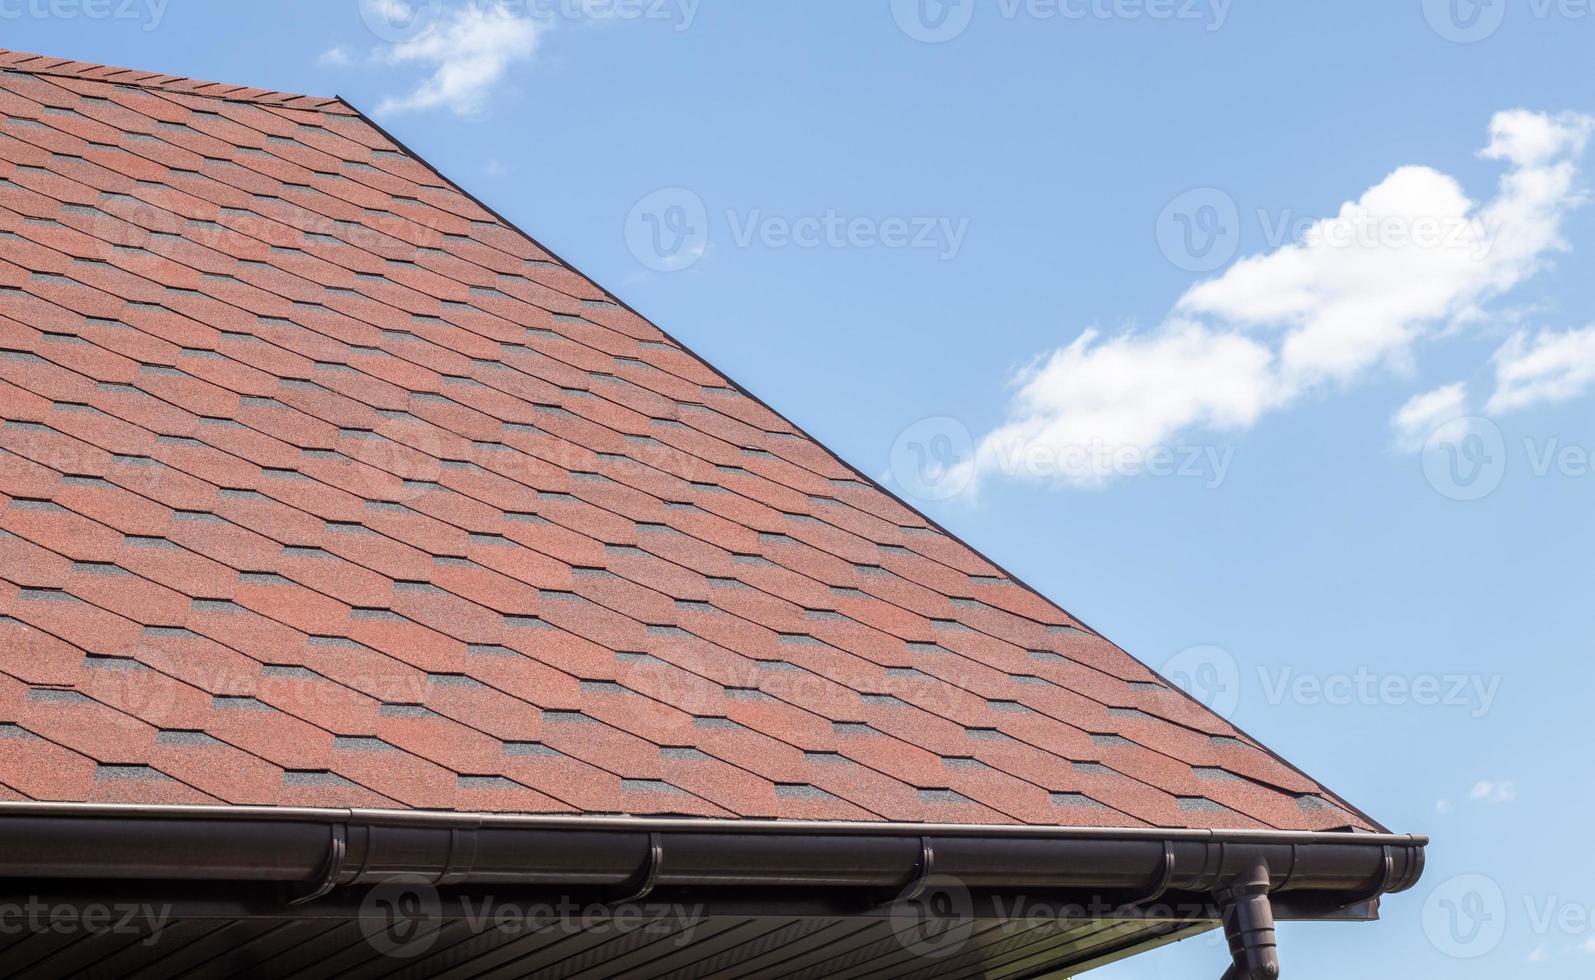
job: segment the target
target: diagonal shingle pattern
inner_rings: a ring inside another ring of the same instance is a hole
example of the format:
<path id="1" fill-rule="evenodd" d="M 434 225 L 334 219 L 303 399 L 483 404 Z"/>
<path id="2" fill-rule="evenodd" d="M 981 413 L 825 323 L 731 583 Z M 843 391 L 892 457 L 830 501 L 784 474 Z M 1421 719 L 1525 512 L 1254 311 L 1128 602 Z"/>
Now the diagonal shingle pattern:
<path id="1" fill-rule="evenodd" d="M 450 184 L 346 104 L 0 51 L 0 796 L 40 800 L 380 807 L 483 811 L 1133 827 L 1377 829 L 1368 819 L 876 486 L 608 294 Z"/>

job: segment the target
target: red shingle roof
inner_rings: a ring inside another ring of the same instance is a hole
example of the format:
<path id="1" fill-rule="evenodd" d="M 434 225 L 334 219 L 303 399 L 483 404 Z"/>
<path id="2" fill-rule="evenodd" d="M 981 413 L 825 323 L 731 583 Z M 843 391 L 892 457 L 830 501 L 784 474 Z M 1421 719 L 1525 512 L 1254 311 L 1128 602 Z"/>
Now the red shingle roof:
<path id="1" fill-rule="evenodd" d="M 0 797 L 38 800 L 299 805 L 1139 827 L 1374 828 L 1367 819 L 866 479 L 625 306 L 429 169 L 344 103 L 0 52 L 0 759 Z"/>

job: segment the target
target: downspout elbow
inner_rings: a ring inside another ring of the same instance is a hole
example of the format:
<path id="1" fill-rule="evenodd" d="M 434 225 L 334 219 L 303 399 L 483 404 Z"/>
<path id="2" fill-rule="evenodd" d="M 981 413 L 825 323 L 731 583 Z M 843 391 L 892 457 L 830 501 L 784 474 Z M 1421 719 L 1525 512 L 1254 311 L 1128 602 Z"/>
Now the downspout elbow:
<path id="1" fill-rule="evenodd" d="M 1273 912 L 1270 898 L 1271 876 L 1266 864 L 1259 860 L 1250 871 L 1216 896 L 1220 906 L 1224 928 L 1233 961 L 1222 980 L 1277 980 L 1281 973 Z"/>

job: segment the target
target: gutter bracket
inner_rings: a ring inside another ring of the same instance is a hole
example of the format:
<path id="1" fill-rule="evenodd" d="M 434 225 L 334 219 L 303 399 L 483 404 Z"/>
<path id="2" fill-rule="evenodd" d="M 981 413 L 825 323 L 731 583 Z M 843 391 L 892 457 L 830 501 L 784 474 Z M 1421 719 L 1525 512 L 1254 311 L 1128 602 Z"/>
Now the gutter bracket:
<path id="1" fill-rule="evenodd" d="M 649 845 L 647 862 L 636 879 L 639 883 L 635 891 L 625 897 L 608 901 L 606 904 L 614 906 L 636 903 L 646 898 L 655 890 L 664 859 L 664 852 L 661 834 L 657 832 L 649 833 Z"/>
<path id="2" fill-rule="evenodd" d="M 1159 879 L 1150 893 L 1120 906 L 1114 911 L 1113 916 L 1124 916 L 1132 911 L 1155 902 L 1166 894 L 1172 884 L 1176 868 L 1176 861 L 1173 841 L 1164 841 L 1163 867 Z"/>
<path id="3" fill-rule="evenodd" d="M 434 887 L 442 887 L 461 883 L 469 879 L 470 873 L 474 866 L 477 853 L 477 836 L 475 827 L 450 827 L 449 851 L 446 863 L 433 882 Z"/>
<path id="4" fill-rule="evenodd" d="M 1376 901 L 1389 891 L 1394 875 L 1394 855 L 1390 846 L 1386 845 L 1382 849 L 1383 860 L 1381 877 L 1372 889 L 1338 907 L 1344 909 L 1370 902 Z"/>
<path id="5" fill-rule="evenodd" d="M 935 852 L 929 837 L 920 837 L 921 853 L 912 877 L 901 893 L 896 898 L 896 902 L 911 902 L 919 898 L 925 892 L 934 873 L 935 859 Z"/>
<path id="6" fill-rule="evenodd" d="M 1259 858 L 1250 870 L 1214 896 L 1220 907 L 1223 926 L 1233 961 L 1222 980 L 1276 980 L 1281 975 L 1272 905 L 1269 896 L 1272 885 L 1271 873 L 1266 863 Z"/>
<path id="7" fill-rule="evenodd" d="M 309 903 L 330 893 L 336 885 L 342 871 L 347 852 L 347 829 L 343 823 L 331 825 L 331 837 L 327 856 L 318 874 L 318 883 L 313 889 L 289 901 L 290 907 Z"/>

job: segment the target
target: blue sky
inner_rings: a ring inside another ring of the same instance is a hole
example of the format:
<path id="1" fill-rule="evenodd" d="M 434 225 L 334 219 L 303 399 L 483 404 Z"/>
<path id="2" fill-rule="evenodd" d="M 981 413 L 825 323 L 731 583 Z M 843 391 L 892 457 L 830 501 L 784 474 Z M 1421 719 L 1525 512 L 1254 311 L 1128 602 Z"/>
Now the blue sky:
<path id="1" fill-rule="evenodd" d="M 1185 681 L 1249 731 L 1398 831 L 1434 834 L 1428 878 L 1374 926 L 1287 926 L 1282 946 L 1290 976 L 1587 977 L 1595 966 L 1595 886 L 1589 881 L 1591 593 L 1595 593 L 1595 279 L 1595 208 L 1582 205 L 1593 167 L 1595 7 L 1575 0 L 1043 0 L 731 2 L 727 0 L 516 0 L 501 6 L 397 3 L 12 0 L 0 4 L 0 42 L 11 48 L 351 99 L 456 179 L 856 464 L 1144 660 Z M 1103 971 L 1110 979 L 1218 974 L 1223 950 L 1202 939 Z"/>

